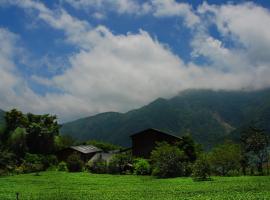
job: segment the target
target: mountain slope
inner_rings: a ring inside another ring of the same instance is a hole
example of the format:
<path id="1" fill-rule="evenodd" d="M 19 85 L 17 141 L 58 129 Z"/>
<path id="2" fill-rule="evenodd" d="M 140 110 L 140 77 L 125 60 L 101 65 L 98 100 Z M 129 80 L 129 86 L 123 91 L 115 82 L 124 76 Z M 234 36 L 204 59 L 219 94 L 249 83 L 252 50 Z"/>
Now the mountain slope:
<path id="1" fill-rule="evenodd" d="M 168 100 L 160 98 L 149 104 L 139 109 L 130 111 L 126 113 L 119 113 L 111 112 L 105 113 L 63 124 L 61 131 L 64 134 L 68 134 L 80 140 L 94 139 L 101 140 L 125 146 L 130 146 L 130 141 L 129 136 L 136 132 L 150 127 L 166 131 L 180 136 L 188 133 L 192 135 L 195 140 L 208 148 L 220 142 L 232 133 L 236 134 L 238 129 L 246 124 L 248 124 L 252 121 L 257 121 L 259 125 L 270 131 L 270 96 L 270 89 L 252 92 L 236 91 L 232 92 L 224 91 L 198 90 L 190 90 L 182 92 L 177 96 Z"/>

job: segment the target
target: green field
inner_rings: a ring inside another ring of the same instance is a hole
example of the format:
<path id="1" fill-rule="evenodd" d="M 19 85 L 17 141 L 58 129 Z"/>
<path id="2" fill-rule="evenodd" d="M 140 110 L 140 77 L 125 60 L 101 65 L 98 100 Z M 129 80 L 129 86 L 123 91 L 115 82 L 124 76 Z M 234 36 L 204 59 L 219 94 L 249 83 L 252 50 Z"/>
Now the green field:
<path id="1" fill-rule="evenodd" d="M 16 199 L 15 193 L 19 192 L 19 199 L 35 200 L 65 199 L 69 200 L 78 199 L 83 200 L 88 199 L 101 200 L 105 200 L 109 199 L 114 200 L 120 199 L 137 200 L 143 199 L 152 200 L 156 200 L 199 199 L 247 199 L 270 199 L 270 177 L 214 177 L 213 181 L 201 182 L 195 182 L 190 178 L 158 179 L 151 177 L 124 175 L 95 175 L 87 173 L 46 172 L 42 172 L 39 177 L 34 174 L 28 174 L 5 177 L 0 178 L 0 200 L 12 199 Z"/>

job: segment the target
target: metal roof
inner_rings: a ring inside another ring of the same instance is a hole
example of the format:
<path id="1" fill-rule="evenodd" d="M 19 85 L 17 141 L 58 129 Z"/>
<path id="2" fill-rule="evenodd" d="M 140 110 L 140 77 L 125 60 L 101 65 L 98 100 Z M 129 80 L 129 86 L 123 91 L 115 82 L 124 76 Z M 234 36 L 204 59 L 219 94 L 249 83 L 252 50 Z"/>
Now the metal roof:
<path id="1" fill-rule="evenodd" d="M 70 148 L 85 154 L 97 152 L 101 152 L 102 150 L 92 145 L 81 145 L 77 146 L 71 146 Z"/>

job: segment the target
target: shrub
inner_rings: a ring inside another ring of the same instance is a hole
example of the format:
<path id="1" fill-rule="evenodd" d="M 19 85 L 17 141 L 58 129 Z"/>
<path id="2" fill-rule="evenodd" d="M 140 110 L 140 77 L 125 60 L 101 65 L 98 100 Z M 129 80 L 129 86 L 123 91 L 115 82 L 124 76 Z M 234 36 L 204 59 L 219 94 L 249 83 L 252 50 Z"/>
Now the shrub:
<path id="1" fill-rule="evenodd" d="M 24 158 L 24 159 L 23 163 L 19 166 L 21 167 L 23 172 L 25 173 L 38 172 L 44 170 L 44 166 L 42 162 L 43 156 L 37 154 L 33 154 L 27 153 L 26 154 Z"/>
<path id="2" fill-rule="evenodd" d="M 148 161 L 144 159 L 140 158 L 140 159 L 135 160 L 134 165 L 134 173 L 137 175 L 148 175 L 150 172 L 150 165 Z"/>
<path id="3" fill-rule="evenodd" d="M 83 163 L 78 154 L 75 153 L 71 155 L 67 158 L 67 167 L 70 172 L 78 172 L 82 171 L 83 165 Z"/>
<path id="4" fill-rule="evenodd" d="M 62 161 L 58 164 L 58 169 L 56 170 L 61 171 L 68 171 L 67 164 L 66 162 Z"/>
<path id="5" fill-rule="evenodd" d="M 112 174 L 118 174 L 118 173 L 122 174 L 126 174 L 131 172 L 132 170 L 132 164 L 133 162 L 132 157 L 130 152 L 126 152 L 126 153 L 117 154 L 113 156 L 109 163 L 108 168 L 108 172 Z"/>
<path id="6" fill-rule="evenodd" d="M 161 178 L 173 177 L 182 176 L 184 175 L 184 162 L 183 162 L 185 159 L 184 152 L 180 150 L 177 146 L 170 145 L 167 143 L 160 143 L 156 148 L 156 149 L 152 151 L 151 156 L 151 160 L 153 164 L 153 170 L 152 174 Z"/>
<path id="7" fill-rule="evenodd" d="M 106 161 L 101 158 L 100 158 L 98 159 L 97 159 L 93 161 L 89 161 L 86 166 L 86 167 L 90 172 L 99 174 L 103 174 L 107 172 L 107 165 Z"/>
<path id="8" fill-rule="evenodd" d="M 41 161 L 44 167 L 44 169 L 48 169 L 50 167 L 57 165 L 58 161 L 56 156 L 54 155 L 45 155 L 41 157 Z"/>
<path id="9" fill-rule="evenodd" d="M 16 165 L 17 159 L 16 161 L 16 156 L 12 153 L 5 150 L 3 151 L 0 150 L 0 176 L 3 175 L 9 174 L 9 173 L 13 171 Z"/>
<path id="10" fill-rule="evenodd" d="M 209 162 L 206 156 L 207 155 L 201 155 L 196 161 L 193 166 L 193 176 L 194 180 L 201 180 L 199 181 L 209 180 L 211 172 L 211 170 Z"/>

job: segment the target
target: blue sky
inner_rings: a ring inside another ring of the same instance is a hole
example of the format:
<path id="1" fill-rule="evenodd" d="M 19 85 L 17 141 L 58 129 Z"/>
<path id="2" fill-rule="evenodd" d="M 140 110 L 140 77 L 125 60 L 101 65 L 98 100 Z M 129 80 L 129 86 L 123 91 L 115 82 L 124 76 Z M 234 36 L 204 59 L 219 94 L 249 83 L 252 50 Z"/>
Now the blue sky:
<path id="1" fill-rule="evenodd" d="M 270 22 L 269 1 L 187 1 L 165 0 L 50 0 L 46 1 L 26 0 L 0 0 L 0 108 L 7 110 L 16 107 L 26 112 L 57 114 L 62 122 L 107 111 L 115 111 L 124 112 L 144 105 L 159 97 L 169 98 L 186 89 L 198 88 L 236 90 L 255 90 L 270 87 Z"/>

